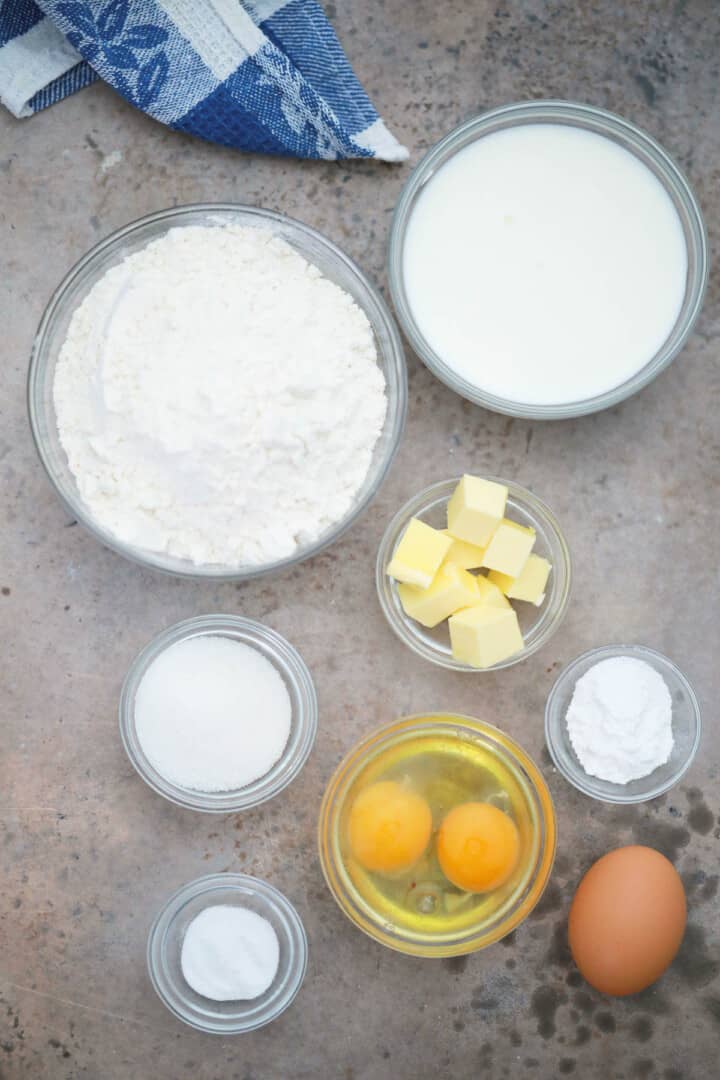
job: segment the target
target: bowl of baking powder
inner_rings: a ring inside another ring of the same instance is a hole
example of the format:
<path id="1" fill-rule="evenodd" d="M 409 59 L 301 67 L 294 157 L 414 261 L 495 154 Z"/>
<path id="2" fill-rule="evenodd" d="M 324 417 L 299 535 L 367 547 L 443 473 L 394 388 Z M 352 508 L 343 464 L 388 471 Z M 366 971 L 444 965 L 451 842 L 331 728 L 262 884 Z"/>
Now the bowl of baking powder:
<path id="1" fill-rule="evenodd" d="M 68 512 L 109 547 L 140 564 L 181 576 L 241 580 L 290 566 L 331 545 L 365 510 L 387 473 L 402 434 L 407 398 L 405 362 L 398 330 L 380 294 L 343 252 L 310 227 L 270 211 L 229 204 L 204 204 L 165 210 L 125 226 L 97 245 L 70 271 L 51 299 L 37 332 L 29 371 L 28 399 L 31 427 L 41 461 Z"/>
<path id="2" fill-rule="evenodd" d="M 545 714 L 546 743 L 555 766 L 573 786 L 588 796 L 607 803 L 634 804 L 657 798 L 678 783 L 691 765 L 699 746 L 702 726 L 700 708 L 691 684 L 673 661 L 653 649 L 635 644 L 597 647 L 576 658 L 560 674 L 548 697 Z"/>

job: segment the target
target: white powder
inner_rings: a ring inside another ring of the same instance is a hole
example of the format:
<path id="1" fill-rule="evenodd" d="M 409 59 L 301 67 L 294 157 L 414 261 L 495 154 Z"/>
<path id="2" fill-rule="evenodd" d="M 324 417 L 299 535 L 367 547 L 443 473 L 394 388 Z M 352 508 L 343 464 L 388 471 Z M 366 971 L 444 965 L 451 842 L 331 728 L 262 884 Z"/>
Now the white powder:
<path id="1" fill-rule="evenodd" d="M 181 641 L 165 649 L 148 667 L 138 687 L 135 702 L 135 724 L 139 742 L 147 758 L 161 775 L 182 787 L 207 793 L 240 789 L 266 774 L 281 757 L 290 733 L 292 706 L 285 682 L 271 662 L 256 649 L 224 636 L 202 635 Z"/>
<path id="2" fill-rule="evenodd" d="M 566 716 L 569 737 L 580 762 L 587 773 L 609 782 L 623 784 L 645 776 L 669 760 L 673 747 L 671 694 L 661 675 L 646 662 L 630 657 L 615 657 L 601 661 L 588 670 L 577 682 Z"/>
<path id="3" fill-rule="evenodd" d="M 207 908 L 194 918 L 186 930 L 181 950 L 181 967 L 185 981 L 199 994 L 214 1001 L 248 1000 L 259 997 L 271 986 L 279 966 L 279 942 L 274 929 L 267 919 L 245 908 L 226 905 L 216 905 Z"/>
<path id="4" fill-rule="evenodd" d="M 94 520 L 124 543 L 206 564 L 255 565 L 285 557 L 314 540 L 348 512 L 367 475 L 386 412 L 385 386 L 369 321 L 353 299 L 284 242 L 263 229 L 230 225 L 177 227 L 103 274 L 74 313 L 57 363 L 54 392 L 59 434 L 82 498 Z"/>

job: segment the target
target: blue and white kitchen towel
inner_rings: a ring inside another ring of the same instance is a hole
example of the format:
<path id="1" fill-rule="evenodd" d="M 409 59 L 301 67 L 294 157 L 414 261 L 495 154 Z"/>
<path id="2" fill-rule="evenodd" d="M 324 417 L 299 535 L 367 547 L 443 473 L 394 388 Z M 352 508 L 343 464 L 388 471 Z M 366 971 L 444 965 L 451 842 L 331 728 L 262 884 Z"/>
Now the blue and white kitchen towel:
<path id="1" fill-rule="evenodd" d="M 172 128 L 243 150 L 326 159 L 366 157 L 398 162 L 409 156 L 381 121 L 353 72 L 320 4 L 313 0 L 0 0 L 0 101 L 17 117 L 29 116 L 101 77 L 135 106 Z"/>

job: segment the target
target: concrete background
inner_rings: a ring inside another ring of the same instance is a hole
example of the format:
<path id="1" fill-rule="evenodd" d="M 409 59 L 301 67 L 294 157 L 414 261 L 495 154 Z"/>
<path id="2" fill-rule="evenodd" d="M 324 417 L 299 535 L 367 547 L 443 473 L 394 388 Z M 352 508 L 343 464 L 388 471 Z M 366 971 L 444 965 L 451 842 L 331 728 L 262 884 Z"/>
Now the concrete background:
<path id="1" fill-rule="evenodd" d="M 694 338 L 680 359 L 647 390 L 615 410 L 573 423 L 516 423 L 470 406 L 434 380 L 411 354 L 409 426 L 395 467 L 371 510 L 338 546 L 292 573 L 238 587 L 194 584 L 143 572 L 102 548 L 64 515 L 36 459 L 26 423 L 24 388 L 30 343 L 47 297 L 73 261 L 109 231 L 149 211 L 195 200 L 237 200 L 285 211 L 318 227 L 345 248 L 383 288 L 387 221 L 409 168 L 367 164 L 324 164 L 245 157 L 168 132 L 98 85 L 32 119 L 17 122 L 0 110 L 1 541 L 0 944 L 0 1076 L 5 1080 L 178 1080 L 184 1078 L 255 1080 L 381 1080 L 422 1076 L 690 1080 L 716 1075 L 720 1028 L 718 897 L 718 619 L 718 284 L 715 278 Z M 462 710 L 498 722 L 541 762 L 557 803 L 560 838 L 556 869 L 542 905 L 510 940 L 464 960 L 433 962 L 402 958 L 368 941 L 346 921 L 324 887 L 315 853 L 315 823 L 322 790 L 339 757 L 360 734 L 398 714 L 438 708 Z M 412 147 L 412 161 L 459 120 L 509 100 L 553 95 L 608 106 L 647 128 L 675 155 L 695 186 L 716 243 L 720 208 L 719 33 L 714 0 L 600 0 L 596 3 L 519 0 L 361 0 L 327 5 L 353 63 L 393 130 Z M 115 720 L 118 691 L 128 664 L 145 641 L 179 618 L 219 609 L 265 620 L 300 648 L 316 679 L 322 716 L 316 748 L 300 779 L 264 810 L 220 819 L 179 811 L 145 788 L 122 753 Z M 575 559 L 576 589 L 565 625 L 540 655 L 499 675 L 460 677 L 422 664 L 390 634 L 376 602 L 371 566 L 382 529 L 398 504 L 424 485 L 467 469 L 513 477 L 548 499 L 566 528 Z M 171 1018 L 148 985 L 144 954 L 148 926 L 169 892 L 201 873 L 239 868 L 269 879 L 293 900 L 306 923 L 311 948 L 308 978 L 294 1006 L 274 1025 L 250 1036 L 224 1041 L 196 1033 Z M 557 670 L 583 649 L 620 639 L 646 643 L 670 654 L 694 682 L 704 708 L 706 731 L 698 761 L 678 790 L 640 809 L 616 810 L 586 801 L 551 770 L 543 746 L 542 707 Z M 687 884 L 691 922 L 679 959 L 654 989 L 630 1000 L 607 1000 L 582 983 L 567 954 L 564 918 L 581 873 L 606 849 L 630 841 L 648 842 L 673 857 Z"/>

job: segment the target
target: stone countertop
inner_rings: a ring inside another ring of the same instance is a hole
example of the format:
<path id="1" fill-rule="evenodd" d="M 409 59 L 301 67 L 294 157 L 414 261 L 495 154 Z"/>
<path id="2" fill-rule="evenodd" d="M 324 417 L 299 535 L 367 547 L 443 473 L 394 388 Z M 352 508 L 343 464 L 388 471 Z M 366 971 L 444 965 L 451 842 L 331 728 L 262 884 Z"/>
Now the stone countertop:
<path id="1" fill-rule="evenodd" d="M 720 379 L 717 363 L 719 301 L 716 277 L 693 338 L 679 360 L 643 393 L 613 410 L 575 422 L 529 423 L 489 414 L 454 396 L 408 353 L 410 405 L 406 434 L 394 468 L 371 508 L 340 544 L 292 572 L 238 586 L 192 583 L 145 572 L 104 549 L 66 515 L 40 469 L 27 427 L 24 395 L 29 348 L 46 299 L 70 265 L 110 230 L 152 210 L 193 201 L 236 201 L 276 208 L 312 224 L 345 248 L 383 288 L 387 222 L 409 168 L 367 163 L 310 163 L 245 156 L 168 132 L 101 86 L 95 86 L 31 119 L 17 122 L 0 110 L 0 324 L 3 330 L 0 412 L 2 743 L 0 770 L 0 1073 L 1 1080 L 287 1080 L 404 1080 L 417 1076 L 609 1080 L 702 1080 L 716 1071 L 720 1016 L 718 737 L 713 716 L 720 695 L 718 581 Z M 321 792 L 340 755 L 363 733 L 398 714 L 451 708 L 495 720 L 541 762 L 557 805 L 560 844 L 553 879 L 539 908 L 508 940 L 470 958 L 432 962 L 405 958 L 368 941 L 346 921 L 325 888 L 315 854 L 315 826 Z M 588 101 L 621 113 L 656 135 L 689 173 L 716 242 L 720 203 L 719 30 L 712 0 L 598 0 L 596 4 L 535 0 L 361 0 L 327 5 L 353 63 L 392 129 L 419 155 L 458 121 L 506 101 L 545 96 Z M 153 794 L 137 777 L 121 749 L 115 716 L 119 687 L 130 660 L 146 641 L 177 619 L 220 609 L 264 620 L 299 647 L 315 677 L 322 710 L 317 746 L 302 774 L 283 795 L 257 811 L 218 819 L 181 811 Z M 384 526 L 398 504 L 426 484 L 466 470 L 512 476 L 547 499 L 564 524 L 574 554 L 576 581 L 570 612 L 560 632 L 536 658 L 497 674 L 466 678 L 426 665 L 404 648 L 385 625 L 374 594 L 373 557 Z M 269 878 L 295 902 L 308 930 L 311 963 L 300 997 L 276 1024 L 249 1036 L 226 1041 L 197 1033 L 174 1020 L 155 996 L 145 972 L 147 927 L 169 893 L 193 877 L 227 868 Z M 543 744 L 543 705 L 557 671 L 581 650 L 620 639 L 645 643 L 671 655 L 693 681 L 706 714 L 702 753 L 680 787 L 649 805 L 627 809 L 602 806 L 582 798 L 551 768 Z M 607 1000 L 582 983 L 567 954 L 565 922 L 569 900 L 584 869 L 607 848 L 634 841 L 651 844 L 673 858 L 688 888 L 689 927 L 681 953 L 669 973 L 652 990 L 629 1000 Z"/>

